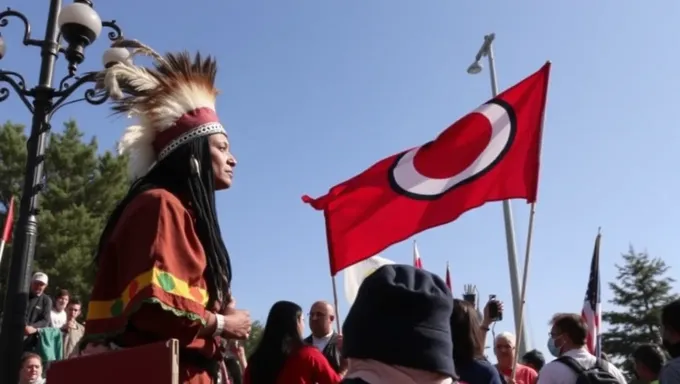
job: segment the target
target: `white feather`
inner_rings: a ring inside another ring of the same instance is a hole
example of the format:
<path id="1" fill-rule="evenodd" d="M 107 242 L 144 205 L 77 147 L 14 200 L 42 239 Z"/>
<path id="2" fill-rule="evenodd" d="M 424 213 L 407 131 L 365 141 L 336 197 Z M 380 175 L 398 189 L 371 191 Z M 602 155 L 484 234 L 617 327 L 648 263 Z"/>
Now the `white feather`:
<path id="1" fill-rule="evenodd" d="M 155 160 L 155 152 L 153 146 L 153 140 L 155 136 L 153 129 L 143 125 L 134 125 L 127 128 L 120 140 L 118 144 L 118 148 L 119 154 L 125 154 L 129 156 L 128 171 L 131 179 L 135 180 L 145 175 Z"/>
<path id="2" fill-rule="evenodd" d="M 124 63 L 117 63 L 106 70 L 104 85 L 108 91 L 110 96 L 115 100 L 119 99 L 123 97 L 123 93 L 118 83 L 123 80 L 127 82 L 137 91 L 147 91 L 156 88 L 159 84 L 157 80 L 144 68 Z"/>
<path id="3" fill-rule="evenodd" d="M 199 108 L 208 108 L 214 111 L 216 100 L 213 92 L 203 86 L 195 84 L 184 84 L 179 86 L 168 96 L 163 100 L 162 107 L 157 108 L 153 113 L 153 119 L 149 122 L 162 131 L 170 127 L 184 114 Z"/>

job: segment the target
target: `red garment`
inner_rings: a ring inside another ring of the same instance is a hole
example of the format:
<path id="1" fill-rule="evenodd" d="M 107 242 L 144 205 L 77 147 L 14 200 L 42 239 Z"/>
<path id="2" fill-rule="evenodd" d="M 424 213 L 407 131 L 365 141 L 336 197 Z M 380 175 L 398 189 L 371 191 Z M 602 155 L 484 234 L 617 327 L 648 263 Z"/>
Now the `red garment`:
<path id="1" fill-rule="evenodd" d="M 221 358 L 220 338 L 197 336 L 205 323 L 208 297 L 204 275 L 207 264 L 206 256 L 194 227 L 194 217 L 183 202 L 165 189 L 152 189 L 139 194 L 126 207 L 99 256 L 99 266 L 90 301 L 84 336 L 88 341 L 99 342 L 113 339 L 116 343 L 125 347 L 132 347 L 177 338 L 183 351 L 191 351 L 217 361 Z M 179 382 L 183 384 L 211 384 L 212 380 L 208 372 L 203 369 L 180 361 Z"/>
<path id="2" fill-rule="evenodd" d="M 304 346 L 289 356 L 277 379 L 276 384 L 338 384 L 343 379 L 331 367 L 326 359 L 319 350 L 311 346 Z M 249 371 L 250 367 L 249 365 L 244 372 L 244 384 L 251 384 Z"/>
<path id="3" fill-rule="evenodd" d="M 381 160 L 362 173 L 330 189 L 329 193 L 316 199 L 304 195 L 303 201 L 324 212 L 331 271 L 332 275 L 349 266 L 377 254 L 389 246 L 428 229 L 451 222 L 467 211 L 478 207 L 488 202 L 519 198 L 534 202 L 537 195 L 541 135 L 550 67 L 548 62 L 542 69 L 462 118 L 445 130 L 434 140 L 424 145 Z"/>
<path id="4" fill-rule="evenodd" d="M 518 363 L 516 369 L 516 373 L 515 380 L 516 384 L 534 384 L 537 382 L 538 374 L 534 369 L 528 366 Z M 507 382 L 512 375 L 512 369 L 503 369 L 499 367 L 499 371 L 505 378 Z"/>

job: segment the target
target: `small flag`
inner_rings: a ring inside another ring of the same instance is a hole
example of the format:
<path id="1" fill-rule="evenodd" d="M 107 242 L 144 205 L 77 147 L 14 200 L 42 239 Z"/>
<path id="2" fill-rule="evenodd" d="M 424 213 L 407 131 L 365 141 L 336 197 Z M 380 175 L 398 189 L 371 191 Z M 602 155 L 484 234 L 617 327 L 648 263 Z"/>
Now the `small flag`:
<path id="1" fill-rule="evenodd" d="M 344 290 L 346 299 L 350 306 L 352 305 L 358 292 L 359 288 L 366 277 L 367 277 L 383 265 L 396 264 L 392 261 L 378 256 L 373 256 L 373 257 L 366 259 L 343 270 L 344 274 Z"/>
<path id="2" fill-rule="evenodd" d="M 586 323 L 588 328 L 587 342 L 587 346 L 590 352 L 599 358 L 601 351 L 600 335 L 601 313 L 600 281 L 599 272 L 599 258 L 601 234 L 598 232 L 596 239 L 592 258 L 589 278 L 582 313 L 582 317 Z"/>
<path id="3" fill-rule="evenodd" d="M 421 269 L 423 268 L 422 263 L 417 246 L 417 244 L 415 240 L 414 239 L 413 246 L 413 266 L 416 268 Z"/>
<path id="4" fill-rule="evenodd" d="M 453 292 L 452 288 L 450 272 L 449 264 L 447 261 L 446 269 L 446 273 L 445 278 L 446 284 L 451 291 Z"/>
<path id="5" fill-rule="evenodd" d="M 2 243 L 8 243 L 11 239 L 13 223 L 14 215 L 14 196 L 12 196 L 10 200 L 8 209 L 7 209 L 4 227 L 2 239 Z"/>

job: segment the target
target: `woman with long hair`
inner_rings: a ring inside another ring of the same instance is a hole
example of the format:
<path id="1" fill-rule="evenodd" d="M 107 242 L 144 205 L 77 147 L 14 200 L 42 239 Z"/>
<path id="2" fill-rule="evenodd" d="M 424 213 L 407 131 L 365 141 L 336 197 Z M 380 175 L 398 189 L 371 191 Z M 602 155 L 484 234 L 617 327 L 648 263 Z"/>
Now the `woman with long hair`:
<path id="1" fill-rule="evenodd" d="M 502 384 L 498 371 L 488 362 L 484 356 L 484 347 L 481 330 L 481 323 L 479 315 L 473 305 L 463 300 L 457 299 L 453 299 L 453 312 L 451 318 L 451 335 L 454 347 L 453 352 L 454 363 L 461 382 L 472 384 Z"/>
<path id="2" fill-rule="evenodd" d="M 230 188 L 236 161 L 231 152 L 228 136 L 216 113 L 216 61 L 210 57 L 191 56 L 187 53 L 161 55 L 137 41 L 119 40 L 113 44 L 115 49 L 130 49 L 133 55 L 141 54 L 154 59 L 154 67 L 148 68 L 134 65 L 131 60 L 111 64 L 98 77 L 98 86 L 106 90 L 112 99 L 114 112 L 138 119 L 137 124 L 128 128 L 119 143 L 120 152 L 129 156 L 129 167 L 132 186 L 111 215 L 101 236 L 96 257 L 96 276 L 89 305 L 85 334 L 80 354 L 97 353 L 108 349 L 127 348 L 174 339 L 180 340 L 179 378 L 182 384 L 212 384 L 224 376 L 223 355 L 225 338 L 247 339 L 251 324 L 248 312 L 233 308 L 230 289 L 232 278 L 230 258 L 222 238 L 215 205 L 215 191 Z"/>
<path id="3" fill-rule="evenodd" d="M 341 378 L 332 368 L 321 352 L 314 347 L 303 343 L 304 321 L 301 306 L 288 301 L 279 301 L 273 305 L 268 316 L 261 340 L 248 361 L 244 379 L 244 384 L 335 384 L 340 382 Z"/>

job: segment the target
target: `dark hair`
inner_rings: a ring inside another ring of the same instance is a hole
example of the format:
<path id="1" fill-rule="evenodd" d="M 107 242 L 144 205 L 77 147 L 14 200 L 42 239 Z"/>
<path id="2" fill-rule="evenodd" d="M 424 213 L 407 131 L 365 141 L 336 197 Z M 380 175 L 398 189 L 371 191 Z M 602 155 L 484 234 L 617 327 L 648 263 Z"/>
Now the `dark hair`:
<path id="1" fill-rule="evenodd" d="M 30 359 L 34 358 L 40 361 L 42 367 L 42 360 L 40 356 L 38 354 L 30 352 L 27 352 L 23 354 L 21 358 L 21 366 L 23 369 L 24 364 Z"/>
<path id="2" fill-rule="evenodd" d="M 64 289 L 59 289 L 56 294 L 55 298 L 70 297 L 68 290 Z"/>
<path id="3" fill-rule="evenodd" d="M 636 364 L 642 364 L 652 373 L 659 374 L 666 361 L 665 354 L 659 346 L 654 344 L 644 344 L 637 347 L 632 354 L 632 357 Z"/>
<path id="4" fill-rule="evenodd" d="M 680 298 L 679 300 L 675 300 L 667 304 L 662 308 L 661 315 L 661 322 L 665 329 L 669 329 L 677 333 L 680 333 Z"/>
<path id="5" fill-rule="evenodd" d="M 70 299 L 68 305 L 82 305 L 82 303 L 80 299 L 76 297 Z"/>
<path id="6" fill-rule="evenodd" d="M 231 267 L 229 255 L 222 239 L 215 208 L 215 195 L 214 176 L 208 136 L 200 136 L 184 143 L 162 160 L 146 175 L 134 182 L 125 197 L 114 210 L 109 219 L 100 239 L 98 254 L 102 251 L 110 234 L 115 228 L 117 222 L 127 205 L 138 195 L 151 189 L 160 188 L 167 190 L 182 200 L 189 198 L 188 203 L 191 207 L 196 219 L 195 226 L 198 237 L 205 251 L 207 262 L 206 279 L 209 296 L 209 301 L 207 307 L 211 307 L 220 297 L 228 295 L 231 278 Z M 199 161 L 199 173 L 194 172 L 191 163 L 195 159 Z"/>
<path id="7" fill-rule="evenodd" d="M 461 367 L 479 358 L 483 358 L 483 343 L 481 329 L 481 322 L 478 314 L 473 305 L 466 301 L 458 299 L 453 299 L 453 311 L 450 319 L 451 331 L 451 337 L 454 345 L 453 354 L 454 363 L 456 367 Z"/>
<path id="8" fill-rule="evenodd" d="M 545 364 L 545 359 L 542 353 L 535 349 L 524 354 L 522 360 L 525 364 L 534 367 L 537 372 L 540 371 Z"/>
<path id="9" fill-rule="evenodd" d="M 280 372 L 289 356 L 303 345 L 303 341 L 298 329 L 298 322 L 302 314 L 302 308 L 293 302 L 285 301 L 279 301 L 273 305 L 270 311 L 259 343 L 248 360 L 248 368 L 252 384 L 268 384 L 275 383 Z"/>
<path id="10" fill-rule="evenodd" d="M 554 315 L 550 323 L 553 326 L 558 329 L 562 333 L 566 335 L 572 343 L 579 347 L 585 346 L 588 332 L 587 325 L 580 314 L 566 313 L 559 313 Z"/>

